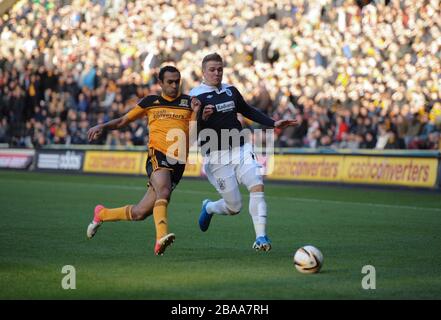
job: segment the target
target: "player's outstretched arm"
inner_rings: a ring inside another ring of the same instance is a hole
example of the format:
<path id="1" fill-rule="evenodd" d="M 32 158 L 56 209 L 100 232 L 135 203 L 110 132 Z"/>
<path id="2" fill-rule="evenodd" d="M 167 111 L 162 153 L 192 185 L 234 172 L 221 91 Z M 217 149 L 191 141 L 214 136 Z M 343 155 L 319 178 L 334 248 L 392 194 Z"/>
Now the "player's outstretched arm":
<path id="1" fill-rule="evenodd" d="M 88 130 L 88 136 L 89 142 L 99 138 L 106 131 L 119 129 L 125 126 L 131 122 L 131 121 L 127 115 L 124 115 L 124 116 L 107 122 L 102 124 L 99 124 L 93 127 Z"/>
<path id="2" fill-rule="evenodd" d="M 274 126 L 276 128 L 283 129 L 289 126 L 296 126 L 298 125 L 298 121 L 295 119 L 284 119 L 286 120 L 281 120 L 275 121 Z"/>
<path id="3" fill-rule="evenodd" d="M 97 125 L 89 129 L 88 134 L 89 143 L 90 142 L 98 138 L 106 131 L 119 129 L 124 127 L 133 121 L 142 117 L 145 115 L 145 110 L 138 105 L 133 108 L 125 115 L 119 118 L 111 120 L 103 124 Z"/>
<path id="4" fill-rule="evenodd" d="M 240 93 L 237 89 L 233 87 L 234 91 L 236 92 L 238 103 L 238 111 L 243 115 L 248 118 L 256 122 L 266 126 L 271 127 L 282 129 L 291 126 L 297 126 L 299 122 L 295 119 L 288 119 L 280 120 L 276 121 L 269 117 L 259 110 L 255 108 L 248 105 L 245 101 Z"/>

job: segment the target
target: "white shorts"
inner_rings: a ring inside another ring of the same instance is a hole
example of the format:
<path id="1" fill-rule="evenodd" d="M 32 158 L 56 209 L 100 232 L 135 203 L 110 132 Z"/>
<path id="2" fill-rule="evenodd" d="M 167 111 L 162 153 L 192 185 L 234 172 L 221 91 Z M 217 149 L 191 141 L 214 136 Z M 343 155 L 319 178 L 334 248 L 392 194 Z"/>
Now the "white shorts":
<path id="1" fill-rule="evenodd" d="M 232 192 L 239 192 L 239 184 L 245 185 L 249 190 L 253 187 L 257 185 L 263 184 L 262 170 L 262 166 L 258 163 L 251 144 L 247 143 L 240 147 L 237 147 L 231 150 L 214 151 L 204 158 L 204 169 L 208 179 L 221 195 Z"/>

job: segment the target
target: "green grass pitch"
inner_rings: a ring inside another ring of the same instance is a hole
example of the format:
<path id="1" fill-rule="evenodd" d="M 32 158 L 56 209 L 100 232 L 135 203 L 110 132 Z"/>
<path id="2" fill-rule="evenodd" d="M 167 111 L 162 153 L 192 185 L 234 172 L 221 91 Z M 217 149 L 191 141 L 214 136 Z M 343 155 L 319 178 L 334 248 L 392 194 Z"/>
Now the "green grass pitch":
<path id="1" fill-rule="evenodd" d="M 205 198 L 218 199 L 214 189 L 206 180 L 183 180 L 173 194 L 169 210 L 169 229 L 176 234 L 176 241 L 161 258 L 153 255 L 154 237 L 154 225 L 151 217 L 141 222 L 120 222 L 104 224 L 93 240 L 87 240 L 85 232 L 95 205 L 101 203 L 111 208 L 137 202 L 144 195 L 146 178 L 52 174 L 0 171 L 0 299 L 269 299 L 441 299 L 441 193 L 406 190 L 399 191 L 328 186 L 310 186 L 266 184 L 266 197 L 269 209 L 268 232 L 273 244 L 273 250 L 267 253 L 254 252 L 251 248 L 254 238 L 252 222 L 248 212 L 248 196 L 243 192 L 244 207 L 241 214 L 234 216 L 215 216 L 208 231 L 202 234 L 197 224 L 201 201 Z M 295 250 L 304 244 L 312 244 L 321 249 L 325 259 L 322 272 L 312 275 L 299 274 L 293 266 L 292 257 Z M 364 290 L 361 285 L 364 275 L 361 271 L 364 265 L 374 265 L 376 273 L 376 290 Z M 73 265 L 76 271 L 76 290 L 64 290 L 61 285 L 64 275 L 61 271 L 64 265 Z"/>

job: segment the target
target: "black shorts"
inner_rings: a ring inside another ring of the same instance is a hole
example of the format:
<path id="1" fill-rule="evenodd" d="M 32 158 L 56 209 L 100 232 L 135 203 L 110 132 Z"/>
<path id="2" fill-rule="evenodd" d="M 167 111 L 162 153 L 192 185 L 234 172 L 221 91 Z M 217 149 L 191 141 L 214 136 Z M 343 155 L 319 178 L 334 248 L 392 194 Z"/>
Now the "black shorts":
<path id="1" fill-rule="evenodd" d="M 170 163 L 168 160 L 166 155 L 159 151 L 151 148 L 149 148 L 147 161 L 146 164 L 146 170 L 149 180 L 151 175 L 156 169 L 163 168 L 171 171 L 171 181 L 172 185 L 171 186 L 172 190 L 174 189 L 181 179 L 185 170 L 185 164 L 177 162 L 175 163 Z"/>

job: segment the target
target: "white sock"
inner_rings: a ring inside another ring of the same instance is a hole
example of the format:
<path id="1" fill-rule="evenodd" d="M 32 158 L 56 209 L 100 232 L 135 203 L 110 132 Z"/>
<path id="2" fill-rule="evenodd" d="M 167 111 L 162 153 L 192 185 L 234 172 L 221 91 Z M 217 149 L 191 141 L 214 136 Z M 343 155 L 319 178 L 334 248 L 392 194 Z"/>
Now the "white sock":
<path id="1" fill-rule="evenodd" d="M 256 238 L 266 235 L 266 226 L 267 210 L 267 206 L 264 197 L 264 192 L 250 192 L 249 212 L 252 218 L 256 235 Z"/>
<path id="2" fill-rule="evenodd" d="M 225 199 L 221 199 L 217 201 L 211 201 L 207 204 L 206 209 L 209 214 L 215 214 L 226 215 L 230 212 L 229 211 L 224 200 Z"/>

